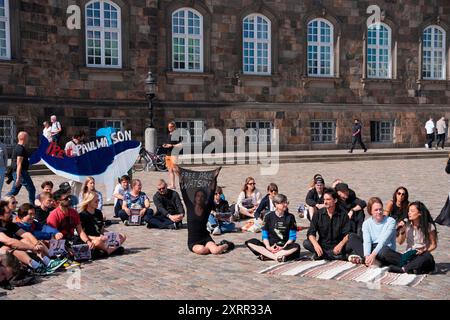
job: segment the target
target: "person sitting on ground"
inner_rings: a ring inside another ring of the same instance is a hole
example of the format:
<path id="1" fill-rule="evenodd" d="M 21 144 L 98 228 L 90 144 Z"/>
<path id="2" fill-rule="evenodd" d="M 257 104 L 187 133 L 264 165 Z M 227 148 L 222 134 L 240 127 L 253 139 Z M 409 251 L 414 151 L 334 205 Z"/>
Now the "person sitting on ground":
<path id="1" fill-rule="evenodd" d="M 236 205 L 240 212 L 241 216 L 248 218 L 254 218 L 254 214 L 259 205 L 261 201 L 262 196 L 260 192 L 256 187 L 255 179 L 251 177 L 247 177 L 244 185 L 238 197 Z"/>
<path id="2" fill-rule="evenodd" d="M 172 229 L 176 230 L 182 227 L 182 221 L 185 215 L 185 211 L 180 198 L 179 194 L 174 189 L 169 189 L 167 184 L 164 179 L 160 179 L 157 184 L 157 191 L 153 197 L 153 201 L 156 208 L 156 213 L 150 217 L 147 227 L 149 228 Z"/>
<path id="3" fill-rule="evenodd" d="M 86 243 L 91 250 L 95 248 L 95 244 L 91 241 L 84 231 L 81 224 L 80 216 L 77 211 L 69 206 L 70 198 L 70 193 L 65 190 L 57 190 L 54 194 L 54 198 L 57 206 L 50 214 L 47 219 L 47 224 L 60 232 L 54 236 L 56 240 L 65 239 L 68 246 Z M 74 233 L 75 229 L 78 232 L 76 237 Z"/>
<path id="4" fill-rule="evenodd" d="M 21 268 L 20 261 L 16 258 L 10 253 L 6 251 L 7 252 L 2 252 L 1 247 L 0 249 L 0 287 L 9 286 L 10 284 L 9 282 L 16 276 Z"/>
<path id="5" fill-rule="evenodd" d="M 89 176 L 90 177 L 87 177 L 82 186 L 80 195 L 79 196 L 79 202 L 82 202 L 86 193 L 90 191 L 97 193 L 98 195 L 99 202 L 98 203 L 98 208 L 101 212 L 102 211 L 103 205 L 103 198 L 101 193 L 95 189 L 95 180 L 93 177 Z"/>
<path id="6" fill-rule="evenodd" d="M 64 182 L 59 185 L 59 190 L 64 193 L 68 193 L 70 194 L 69 199 L 69 207 L 75 210 L 79 203 L 79 200 L 77 196 L 76 195 L 72 195 L 73 190 L 70 183 L 68 182 Z"/>
<path id="7" fill-rule="evenodd" d="M 194 193 L 193 210 L 188 211 L 188 247 L 191 252 L 201 255 L 213 254 L 215 255 L 225 253 L 233 250 L 235 246 L 232 242 L 223 239 L 218 245 L 214 242 L 206 228 L 210 212 L 207 212 L 208 207 L 212 208 L 208 205 L 210 204 L 205 191 L 200 189 Z"/>
<path id="8" fill-rule="evenodd" d="M 48 257 L 48 252 L 47 247 L 35 238 L 31 233 L 24 230 L 14 223 L 12 221 L 11 212 L 7 205 L 4 201 L 0 201 L 0 230 L 3 234 L 1 242 L 7 246 L 11 244 L 16 246 L 17 242 L 10 241 L 8 238 L 16 238 L 27 245 L 25 248 L 22 246 L 18 246 L 20 248 L 24 248 L 24 250 L 17 250 L 13 251 L 13 255 L 24 264 L 32 268 L 34 273 L 41 275 L 47 275 L 53 273 L 67 261 L 67 259 L 55 259 L 53 260 Z M 31 258 L 25 250 L 30 250 L 36 253 L 41 262 L 39 262 Z"/>
<path id="9" fill-rule="evenodd" d="M 267 188 L 267 193 L 262 199 L 254 214 L 255 219 L 260 219 L 261 221 L 265 218 L 264 217 L 265 214 L 270 212 L 275 211 L 275 206 L 273 202 L 273 198 L 278 194 L 278 186 L 274 183 L 270 183 Z"/>
<path id="10" fill-rule="evenodd" d="M 295 242 L 296 240 L 297 228 L 295 216 L 287 212 L 289 203 L 286 196 L 282 194 L 277 194 L 274 198 L 275 210 L 270 212 L 265 215 L 262 231 L 262 242 L 256 239 L 251 239 L 245 242 L 245 243 L 250 250 L 262 260 L 274 260 L 279 262 L 283 262 L 288 260 L 297 259 L 300 257 L 300 245 Z"/>
<path id="11" fill-rule="evenodd" d="M 233 232 L 237 230 L 235 224 L 230 221 L 231 215 L 229 204 L 222 196 L 223 194 L 223 189 L 219 186 L 217 186 L 215 191 L 213 208 L 210 215 L 208 220 L 207 229 L 214 235 L 218 235 L 224 233 Z"/>
<path id="12" fill-rule="evenodd" d="M 131 214 L 131 210 L 139 210 L 139 214 L 141 217 L 141 224 L 144 224 L 149 221 L 149 217 L 153 215 L 153 211 L 150 207 L 150 201 L 148 197 L 142 190 L 142 182 L 138 179 L 133 179 L 131 182 L 131 190 L 125 193 L 124 199 L 122 204 L 122 208 L 119 212 L 119 218 L 123 221 L 125 225 L 128 225 L 129 218 Z"/>
<path id="13" fill-rule="evenodd" d="M 53 238 L 58 232 L 58 230 L 44 224 L 44 225 L 35 220 L 35 214 L 36 210 L 31 204 L 25 203 L 20 206 L 18 212 L 18 216 L 14 222 L 22 229 L 27 232 L 30 232 L 36 239 L 41 240 L 49 240 Z"/>
<path id="14" fill-rule="evenodd" d="M 35 215 L 34 219 L 39 223 L 42 224 L 46 224 L 47 219 L 51 211 L 55 210 L 55 206 L 52 194 L 48 192 L 44 192 L 40 194 L 40 206 L 36 207 L 35 208 Z"/>
<path id="15" fill-rule="evenodd" d="M 351 228 L 348 215 L 337 205 L 338 201 L 338 197 L 336 191 L 333 189 L 324 189 L 324 202 L 325 208 L 319 209 L 312 219 L 307 234 L 307 238 L 303 243 L 303 247 L 314 254 L 313 259 L 316 260 L 320 259 L 331 260 L 345 260 L 346 247 L 345 248 Z M 317 240 L 316 236 L 318 233 L 319 239 Z"/>
<path id="16" fill-rule="evenodd" d="M 349 234 L 349 240 L 347 246 L 348 251 L 352 251 L 353 254 L 349 256 L 348 260 L 353 263 L 359 264 L 364 263 L 369 267 L 374 264 L 377 259 L 383 267 L 399 263 L 399 256 L 396 251 L 396 244 L 395 240 L 396 234 L 396 223 L 394 219 L 383 214 L 383 205 L 381 200 L 377 197 L 371 197 L 367 204 L 367 212 L 372 217 L 364 221 L 362 228 L 363 238 L 353 233 Z"/>
<path id="17" fill-rule="evenodd" d="M 123 202 L 125 194 L 125 193 L 130 191 L 130 183 L 131 179 L 128 175 L 124 175 L 119 179 L 119 183 L 116 186 L 113 193 L 114 201 L 114 216 L 115 218 L 119 217 L 119 213 L 122 207 Z"/>
<path id="18" fill-rule="evenodd" d="M 362 236 L 362 225 L 364 221 L 365 217 L 364 213 L 364 209 L 367 205 L 365 201 L 360 199 L 356 197 L 356 194 L 351 194 L 348 185 L 345 183 L 338 183 L 335 188 L 337 192 L 339 200 L 339 206 L 347 213 L 350 220 L 351 232 L 355 233 L 360 236 Z"/>
<path id="19" fill-rule="evenodd" d="M 403 244 L 406 240 L 406 251 L 401 257 L 400 265 L 394 265 L 390 267 L 389 271 L 394 272 L 404 273 L 425 274 L 435 271 L 435 262 L 431 252 L 437 248 L 437 239 L 438 241 L 436 226 L 427 207 L 421 201 L 413 201 L 408 208 L 408 217 L 409 221 L 401 227 L 397 240 L 399 244 Z"/>
<path id="20" fill-rule="evenodd" d="M 89 190 L 85 195 L 84 200 L 80 205 L 80 218 L 82 227 L 85 232 L 94 245 L 97 250 L 100 250 L 108 255 L 115 254 L 121 254 L 124 252 L 124 248 L 120 245 L 124 243 L 126 239 L 125 235 L 119 233 L 119 238 L 120 246 L 108 246 L 108 237 L 104 235 L 105 232 L 104 225 L 105 227 L 103 214 L 98 208 L 98 193 Z"/>
<path id="21" fill-rule="evenodd" d="M 320 209 L 324 208 L 323 199 L 323 192 L 325 187 L 325 183 L 323 178 L 322 176 L 318 176 L 316 175 L 314 182 L 314 186 L 308 192 L 305 201 L 307 205 L 307 217 L 310 222 L 312 218 L 315 213 Z"/>
<path id="22" fill-rule="evenodd" d="M 10 196 L 6 196 L 1 200 L 5 201 L 8 208 L 11 214 L 14 219 L 17 217 L 17 208 L 18 202 L 14 196 L 8 195 Z"/>
<path id="23" fill-rule="evenodd" d="M 397 223 L 408 219 L 408 211 L 409 199 L 408 201 L 409 195 L 408 191 L 405 187 L 401 186 L 395 190 L 393 195 L 393 199 L 388 201 L 384 214 L 391 217 L 395 219 Z"/>
<path id="24" fill-rule="evenodd" d="M 52 193 L 53 189 L 54 186 L 52 181 L 44 181 L 41 185 L 41 189 L 42 189 L 41 193 L 37 194 L 34 203 L 35 206 L 37 207 L 41 206 L 40 197 L 41 194 L 45 192 L 47 192 Z"/>

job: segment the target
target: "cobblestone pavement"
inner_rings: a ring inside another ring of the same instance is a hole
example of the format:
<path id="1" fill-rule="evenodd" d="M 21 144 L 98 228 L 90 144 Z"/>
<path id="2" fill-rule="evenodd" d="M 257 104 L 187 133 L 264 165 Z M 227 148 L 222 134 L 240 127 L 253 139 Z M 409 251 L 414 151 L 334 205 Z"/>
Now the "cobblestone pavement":
<path id="1" fill-rule="evenodd" d="M 40 283 L 27 287 L 16 288 L 7 295 L 6 299 L 217 299 L 434 299 L 449 299 L 450 285 L 450 228 L 438 226 L 439 238 L 438 247 L 434 254 L 440 273 L 429 276 L 415 288 L 388 286 L 373 288 L 361 283 L 294 277 L 261 275 L 257 272 L 275 262 L 260 262 L 244 245 L 244 241 L 256 235 L 249 233 L 239 233 L 216 236 L 218 240 L 225 238 L 238 244 L 236 250 L 221 256 L 197 256 L 187 251 L 187 229 L 175 231 L 148 229 L 144 227 L 127 227 L 121 224 L 115 224 L 109 229 L 127 234 L 126 254 L 81 265 L 81 289 L 68 289 L 67 284 L 73 273 L 65 272 L 44 278 Z M 449 178 L 444 172 L 445 160 L 441 159 L 419 160 L 371 161 L 324 163 L 282 164 L 277 176 L 261 176 L 257 165 L 224 166 L 219 177 L 219 185 L 225 186 L 224 192 L 228 200 L 235 200 L 246 176 L 253 176 L 262 192 L 270 181 L 277 183 L 281 192 L 287 195 L 291 204 L 291 211 L 296 211 L 297 205 L 304 200 L 309 182 L 314 174 L 320 172 L 328 183 L 339 177 L 352 187 L 362 199 L 367 199 L 372 196 L 380 196 L 384 202 L 390 199 L 396 187 L 402 185 L 408 188 L 411 200 L 421 200 L 427 205 L 434 217 L 438 215 L 450 189 Z M 166 177 L 166 173 L 149 172 L 134 175 L 143 180 L 144 190 L 151 195 L 155 192 L 155 179 Z M 37 187 L 47 178 L 59 183 L 62 179 L 55 176 L 41 176 L 33 178 Z M 104 211 L 108 218 L 112 216 L 112 206 L 106 206 Z M 298 233 L 298 242 L 305 240 L 306 230 Z M 20 202 L 26 201 L 26 191 L 22 191 L 18 197 Z M 307 220 L 301 220 L 298 224 L 307 225 Z"/>

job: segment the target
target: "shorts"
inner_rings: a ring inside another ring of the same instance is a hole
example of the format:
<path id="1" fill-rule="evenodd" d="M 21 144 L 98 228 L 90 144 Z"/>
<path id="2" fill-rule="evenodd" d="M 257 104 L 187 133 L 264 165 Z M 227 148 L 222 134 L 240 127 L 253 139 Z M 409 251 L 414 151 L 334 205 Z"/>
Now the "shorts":
<path id="1" fill-rule="evenodd" d="M 167 155 L 165 158 L 166 166 L 169 169 L 173 169 L 176 165 L 177 161 L 177 157 L 175 156 L 169 155 L 171 156 Z"/>
<path id="2" fill-rule="evenodd" d="M 295 248 L 297 250 L 288 256 L 286 256 L 286 261 L 293 260 L 300 258 L 300 245 L 294 242 L 285 247 L 284 250 L 290 250 Z M 257 246 L 264 247 L 265 249 L 265 244 L 259 240 L 257 239 L 251 239 L 245 242 L 245 243 L 250 250 L 257 256 L 258 256 L 262 255 L 260 253 L 255 251 L 247 245 L 250 243 Z"/>
<path id="3" fill-rule="evenodd" d="M 207 236 L 200 240 L 196 241 L 188 242 L 188 247 L 191 252 L 193 252 L 193 247 L 196 245 L 200 245 L 204 246 L 209 242 L 214 242 L 211 236 L 207 235 Z"/>

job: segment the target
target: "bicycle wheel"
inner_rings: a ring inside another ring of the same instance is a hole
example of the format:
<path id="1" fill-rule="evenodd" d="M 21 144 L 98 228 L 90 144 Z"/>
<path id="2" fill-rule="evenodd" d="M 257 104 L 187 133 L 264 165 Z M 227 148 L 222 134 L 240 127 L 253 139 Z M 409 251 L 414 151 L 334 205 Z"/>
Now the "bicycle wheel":
<path id="1" fill-rule="evenodd" d="M 140 154 L 137 160 L 132 168 L 132 172 L 139 172 L 143 171 L 146 167 L 147 166 L 147 162 L 144 156 Z"/>
<path id="2" fill-rule="evenodd" d="M 160 171 L 164 172 L 168 170 L 166 166 L 165 159 L 165 155 L 160 155 L 156 161 L 155 164 L 156 169 L 159 171 Z"/>

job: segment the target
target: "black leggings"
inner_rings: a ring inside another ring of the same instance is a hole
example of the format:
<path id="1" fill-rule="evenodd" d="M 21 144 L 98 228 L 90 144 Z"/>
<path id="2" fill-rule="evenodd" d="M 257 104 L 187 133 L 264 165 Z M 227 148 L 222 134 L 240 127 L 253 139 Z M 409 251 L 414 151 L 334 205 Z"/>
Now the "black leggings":
<path id="1" fill-rule="evenodd" d="M 376 257 L 382 264 L 387 266 L 390 265 L 400 265 L 401 258 L 401 254 L 393 250 L 386 246 L 383 246 L 381 250 L 378 253 Z M 364 258 L 363 240 L 359 235 L 352 233 L 349 236 L 349 240 L 347 244 L 347 247 L 350 252 Z M 375 242 L 372 246 L 373 251 L 377 245 Z"/>
<path id="2" fill-rule="evenodd" d="M 347 245 L 343 248 L 340 254 L 336 255 L 332 252 L 334 248 L 325 248 L 325 247 L 321 245 L 322 250 L 324 254 L 320 257 L 326 260 L 345 260 L 345 254 Z M 306 239 L 303 243 L 303 247 L 307 250 L 314 254 L 316 254 L 316 252 L 313 245 L 309 239 Z"/>
<path id="3" fill-rule="evenodd" d="M 417 255 L 403 267 L 405 271 L 405 272 L 409 273 L 420 274 L 425 274 L 434 271 L 435 267 L 435 262 L 433 257 L 431 253 L 430 252 L 426 252 L 420 255 Z"/>
<path id="4" fill-rule="evenodd" d="M 286 256 L 286 261 L 298 259 L 300 256 L 300 245 L 294 242 L 286 246 L 283 250 L 290 250 L 295 248 L 297 250 L 288 256 Z M 258 252 L 253 250 L 248 244 L 252 244 L 258 246 L 266 248 L 264 243 L 257 239 L 253 238 L 245 242 L 246 246 L 257 256 L 261 255 L 262 254 Z"/>

